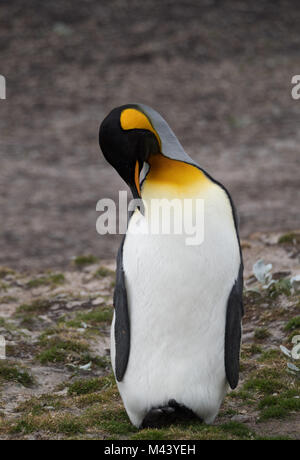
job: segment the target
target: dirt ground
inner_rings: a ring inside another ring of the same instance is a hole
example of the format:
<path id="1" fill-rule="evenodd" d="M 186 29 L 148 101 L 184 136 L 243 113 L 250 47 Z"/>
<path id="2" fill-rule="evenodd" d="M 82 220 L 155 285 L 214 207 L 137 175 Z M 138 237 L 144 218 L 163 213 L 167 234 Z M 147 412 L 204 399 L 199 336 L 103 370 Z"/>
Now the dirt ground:
<path id="1" fill-rule="evenodd" d="M 96 202 L 103 197 L 116 198 L 119 190 L 126 188 L 114 170 L 104 162 L 98 147 L 98 127 L 104 116 L 114 107 L 125 103 L 138 101 L 152 106 L 165 117 L 190 155 L 215 178 L 224 183 L 231 192 L 239 212 L 243 238 L 256 231 L 277 230 L 283 231 L 300 228 L 299 192 L 299 126 L 300 102 L 291 98 L 291 77 L 300 70 L 299 2 L 290 0 L 274 1 L 196 1 L 114 0 L 107 2 L 92 0 L 66 0 L 59 2 L 40 2 L 36 0 L 2 0 L 0 6 L 0 29 L 1 73 L 7 79 L 7 100 L 0 100 L 0 265 L 39 271 L 47 267 L 67 267 L 72 257 L 79 254 L 92 254 L 102 259 L 114 258 L 120 239 L 118 235 L 101 237 L 96 233 Z"/>

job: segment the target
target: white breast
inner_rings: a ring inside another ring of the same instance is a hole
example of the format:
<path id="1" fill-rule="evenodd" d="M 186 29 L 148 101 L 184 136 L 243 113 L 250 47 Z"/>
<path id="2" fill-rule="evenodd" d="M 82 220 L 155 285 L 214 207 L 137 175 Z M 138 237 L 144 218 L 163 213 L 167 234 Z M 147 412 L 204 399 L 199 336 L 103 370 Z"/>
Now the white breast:
<path id="1" fill-rule="evenodd" d="M 201 197 L 204 201 L 204 242 L 197 246 L 186 246 L 186 235 L 158 235 L 144 234 L 145 227 L 149 225 L 149 214 L 144 217 L 137 210 L 131 219 L 123 249 L 123 260 L 128 298 L 131 332 L 131 344 L 129 362 L 123 381 L 118 384 L 119 390 L 132 423 L 139 427 L 145 415 L 151 408 L 166 404 L 171 398 L 191 409 L 207 423 L 213 422 L 227 389 L 224 361 L 224 347 L 225 321 L 227 300 L 238 273 L 240 262 L 239 248 L 229 200 L 226 194 L 219 186 L 212 184 Z M 114 337 L 112 333 L 112 360 L 114 363 Z"/>

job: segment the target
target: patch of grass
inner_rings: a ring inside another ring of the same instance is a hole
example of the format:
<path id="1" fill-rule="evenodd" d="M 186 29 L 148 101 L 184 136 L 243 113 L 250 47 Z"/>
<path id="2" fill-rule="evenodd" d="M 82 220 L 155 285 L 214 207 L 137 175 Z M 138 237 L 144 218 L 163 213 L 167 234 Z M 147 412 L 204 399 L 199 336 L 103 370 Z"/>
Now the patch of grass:
<path id="1" fill-rule="evenodd" d="M 273 349 L 265 351 L 264 351 L 258 359 L 259 362 L 274 361 L 272 360 L 282 359 L 281 352 L 280 354 L 279 350 Z"/>
<path id="2" fill-rule="evenodd" d="M 98 278 L 101 278 L 114 275 L 114 272 L 112 270 L 108 269 L 105 267 L 101 267 L 96 271 L 94 276 Z"/>
<path id="3" fill-rule="evenodd" d="M 232 399 L 236 399 L 240 400 L 243 404 L 248 404 L 246 405 L 252 406 L 255 404 L 256 400 L 251 391 L 249 391 L 244 389 L 240 389 L 242 390 L 236 390 L 229 393 L 227 397 Z"/>
<path id="4" fill-rule="evenodd" d="M 120 397 L 115 381 L 114 377 L 111 373 L 109 376 L 103 377 L 98 378 L 98 387 L 97 392 L 92 393 L 80 394 L 76 396 L 76 400 L 74 400 L 74 404 L 79 407 L 90 407 L 96 403 L 100 403 L 105 407 L 120 401 Z"/>
<path id="5" fill-rule="evenodd" d="M 300 399 L 294 397 L 299 395 L 299 391 L 295 390 L 290 390 L 278 395 L 274 396 L 267 396 L 259 402 L 258 408 L 261 410 L 260 415 L 260 420 L 266 420 L 272 418 L 286 418 L 291 412 L 300 411 Z"/>
<path id="6" fill-rule="evenodd" d="M 73 262 L 74 262 L 75 266 L 79 268 L 86 266 L 95 264 L 98 262 L 98 258 L 92 255 L 83 255 L 75 258 Z"/>
<path id="7" fill-rule="evenodd" d="M 33 422 L 28 418 L 23 418 L 19 420 L 18 420 L 16 424 L 12 425 L 12 426 L 9 431 L 11 435 L 12 434 L 19 434 L 21 433 L 27 435 L 25 434 L 29 434 L 35 431 L 37 429 L 36 428 Z"/>
<path id="8" fill-rule="evenodd" d="M 0 279 L 2 279 L 6 277 L 8 275 L 16 274 L 15 273 L 15 271 L 9 268 L 5 267 L 0 267 Z"/>
<path id="9" fill-rule="evenodd" d="M 229 422 L 218 426 L 212 425 L 206 425 L 200 422 L 194 422 L 189 424 L 181 423 L 175 424 L 162 429 L 144 429 L 132 435 L 130 439 L 139 440 L 185 440 L 183 439 L 192 440 L 219 440 L 242 439 L 255 439 L 255 433 L 246 426 L 237 422 Z"/>
<path id="10" fill-rule="evenodd" d="M 168 439 L 168 430 L 166 429 L 144 429 L 133 435 L 130 439 L 135 440 L 164 440 Z"/>
<path id="11" fill-rule="evenodd" d="M 81 364 L 82 360 L 82 353 L 88 352 L 88 346 L 84 343 L 74 340 L 64 340 L 60 338 L 53 337 L 49 339 L 42 339 L 40 343 L 46 348 L 37 356 L 39 360 L 42 364 L 53 363 L 71 363 L 75 361 Z"/>
<path id="12" fill-rule="evenodd" d="M 98 405 L 94 405 L 91 409 L 87 409 L 85 413 L 85 417 L 88 421 L 89 425 L 100 428 L 100 429 L 105 431 L 111 435 L 127 435 L 131 433 L 137 432 L 137 428 L 134 427 L 129 420 L 127 415 L 124 409 L 117 406 L 108 407 L 102 404 Z"/>
<path id="13" fill-rule="evenodd" d="M 297 316 L 288 321 L 289 322 L 285 325 L 284 329 L 287 331 L 292 331 L 296 329 L 300 328 L 300 316 Z"/>
<path id="14" fill-rule="evenodd" d="M 105 369 L 109 367 L 110 361 L 108 357 L 106 356 L 95 356 L 97 357 L 92 356 L 88 353 L 84 353 L 82 357 L 82 363 L 87 364 L 91 362 L 92 362 L 93 365 L 99 368 Z"/>
<path id="15" fill-rule="evenodd" d="M 227 440 L 235 438 L 229 431 L 223 430 L 221 426 L 216 426 L 212 425 L 208 426 L 200 422 L 192 423 L 194 424 L 184 425 L 178 425 L 175 427 L 170 427 L 169 432 L 166 439 L 176 439 L 215 440 Z"/>
<path id="16" fill-rule="evenodd" d="M 257 372 L 244 383 L 243 389 L 247 391 L 248 390 L 257 391 L 263 394 L 269 395 L 281 390 L 285 386 L 281 380 L 281 374 L 275 369 L 267 369 L 263 369 Z"/>
<path id="17" fill-rule="evenodd" d="M 262 347 L 256 344 L 252 344 L 249 346 L 244 346 L 242 347 L 241 356 L 242 359 L 246 359 L 252 357 L 253 355 L 260 354 L 262 351 Z"/>
<path id="18" fill-rule="evenodd" d="M 76 403 L 74 402 L 75 403 L 77 407 L 82 408 L 90 407 L 95 404 L 103 403 L 103 396 L 102 394 L 98 392 L 99 393 L 90 393 L 82 395 L 79 395 L 76 399 Z"/>
<path id="19" fill-rule="evenodd" d="M 278 239 L 278 244 L 295 244 L 300 243 L 300 234 L 291 232 L 283 235 Z"/>
<path id="20" fill-rule="evenodd" d="M 94 378 L 90 379 L 84 379 L 75 381 L 74 383 L 69 386 L 68 390 L 68 394 L 71 395 L 83 395 L 96 392 L 101 390 L 103 386 L 102 381 L 98 378 Z"/>
<path id="21" fill-rule="evenodd" d="M 49 349 L 42 352 L 38 355 L 38 358 L 41 363 L 41 364 L 56 363 L 63 363 L 66 361 L 67 357 L 67 353 L 63 350 L 62 350 L 58 347 L 54 346 Z"/>
<path id="22" fill-rule="evenodd" d="M 252 355 L 258 354 L 262 353 L 262 349 L 259 345 L 253 344 L 251 344 L 250 349 L 251 356 Z"/>
<path id="23" fill-rule="evenodd" d="M 39 416 L 30 416 L 24 417 L 11 427 L 10 432 L 12 434 L 22 433 L 26 435 L 34 432 L 43 430 L 48 431 L 52 433 L 61 434 L 71 435 L 85 432 L 85 426 L 83 421 L 79 417 L 68 415 L 52 417 L 46 414 Z"/>
<path id="24" fill-rule="evenodd" d="M 52 395 L 45 394 L 39 397 L 34 397 L 29 400 L 23 402 L 16 408 L 16 412 L 25 414 L 30 415 L 38 416 L 48 412 L 51 406 L 53 410 L 57 410 L 61 409 L 65 407 L 65 405 L 61 397 Z"/>
<path id="25" fill-rule="evenodd" d="M 37 319 L 36 315 L 32 314 L 28 314 L 23 317 L 20 323 L 20 326 L 26 328 L 30 330 L 33 330 L 35 325 L 36 325 Z"/>
<path id="26" fill-rule="evenodd" d="M 8 287 L 8 284 L 1 282 L 0 283 L 0 291 L 5 291 L 3 292 L 7 291 Z"/>
<path id="27" fill-rule="evenodd" d="M 270 285 L 268 289 L 268 295 L 272 298 L 276 298 L 280 295 L 290 296 L 291 294 L 291 290 L 292 286 L 290 280 L 286 279 L 281 279 L 276 282 Z"/>
<path id="28" fill-rule="evenodd" d="M 0 361 L 0 380 L 7 382 L 9 381 L 13 381 L 17 383 L 19 383 L 25 387 L 29 387 L 33 386 L 34 382 L 33 378 L 26 370 L 20 369 L 14 365 L 12 364 L 7 364 L 6 360 L 4 362 Z"/>
<path id="29" fill-rule="evenodd" d="M 65 416 L 65 417 L 58 421 L 57 426 L 57 428 L 55 428 L 54 432 L 67 434 L 68 435 L 80 433 L 84 433 L 86 430 L 85 426 L 83 421 L 78 417 Z"/>
<path id="30" fill-rule="evenodd" d="M 254 338 L 257 340 L 263 340 L 269 337 L 270 336 L 270 332 L 265 328 L 257 328 L 254 333 Z"/>
<path id="31" fill-rule="evenodd" d="M 94 309 L 90 312 L 84 313 L 86 312 L 79 312 L 76 317 L 76 320 L 83 322 L 89 323 L 93 325 L 97 325 L 102 323 L 105 322 L 111 322 L 113 314 L 113 309 L 110 307 L 101 307 L 101 306 Z"/>
<path id="32" fill-rule="evenodd" d="M 45 276 L 39 277 L 31 280 L 27 282 L 26 286 L 31 289 L 36 288 L 42 286 L 55 286 L 64 284 L 65 280 L 65 278 L 63 274 L 59 273 L 57 274 L 52 274 Z"/>
<path id="33" fill-rule="evenodd" d="M 16 316 L 21 315 L 33 313 L 36 314 L 41 314 L 45 312 L 49 309 L 52 304 L 49 300 L 45 299 L 38 299 L 29 304 L 23 304 L 18 307 L 16 311 Z"/>
<path id="34" fill-rule="evenodd" d="M 233 421 L 231 421 L 221 425 L 220 428 L 224 431 L 229 433 L 233 435 L 239 439 L 250 439 L 255 437 L 255 433 L 246 425 L 242 423 Z"/>
<path id="35" fill-rule="evenodd" d="M 16 298 L 12 296 L 4 296 L 0 298 L 0 304 L 5 304 L 12 303 L 17 301 L 17 298 Z"/>

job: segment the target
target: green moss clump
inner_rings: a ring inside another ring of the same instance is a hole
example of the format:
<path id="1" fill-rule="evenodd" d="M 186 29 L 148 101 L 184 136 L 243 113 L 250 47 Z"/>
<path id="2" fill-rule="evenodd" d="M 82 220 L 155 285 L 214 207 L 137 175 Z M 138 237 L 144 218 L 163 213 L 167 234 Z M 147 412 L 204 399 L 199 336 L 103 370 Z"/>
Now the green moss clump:
<path id="1" fill-rule="evenodd" d="M 272 360 L 271 361 L 275 359 L 276 360 L 281 358 L 281 355 L 279 351 L 275 349 L 271 349 L 271 350 L 264 351 L 258 359 L 258 361 L 263 362 L 268 361 Z"/>
<path id="2" fill-rule="evenodd" d="M 127 435 L 131 433 L 137 432 L 137 428 L 134 427 L 129 420 L 127 415 L 124 409 L 119 407 L 107 408 L 103 411 L 103 404 L 98 405 L 94 405 L 92 409 L 87 409 L 85 415 L 88 419 L 90 425 L 95 426 L 113 435 Z"/>
<path id="3" fill-rule="evenodd" d="M 255 330 L 254 334 L 254 338 L 258 340 L 263 340 L 269 337 L 270 336 L 270 332 L 265 328 L 259 328 Z"/>
<path id="4" fill-rule="evenodd" d="M 59 433 L 63 433 L 68 435 L 80 433 L 84 433 L 86 430 L 85 426 L 83 421 L 78 417 L 65 416 L 64 418 L 58 421 L 57 426 L 53 431 Z"/>
<path id="5" fill-rule="evenodd" d="M 32 421 L 28 418 L 23 418 L 19 420 L 18 420 L 16 424 L 12 425 L 12 426 L 9 431 L 11 435 L 12 434 L 18 434 L 22 433 L 26 435 L 27 434 L 29 434 L 35 431 L 37 429 L 36 428 Z"/>
<path id="6" fill-rule="evenodd" d="M 79 417 L 72 416 L 70 415 L 66 415 L 62 417 L 58 416 L 54 418 L 53 417 L 39 416 L 41 417 L 29 415 L 21 419 L 10 428 L 10 434 L 17 434 L 21 433 L 26 435 L 34 432 L 43 430 L 58 434 L 62 433 L 67 435 L 71 435 L 80 433 L 84 433 L 86 431 L 84 421 Z"/>
<path id="7" fill-rule="evenodd" d="M 29 387 L 33 386 L 34 382 L 33 378 L 26 370 L 20 369 L 15 366 L 11 364 L 7 364 L 4 360 L 4 362 L 0 361 L 0 380 L 5 381 L 13 381 L 19 383 L 25 387 Z"/>
<path id="8" fill-rule="evenodd" d="M 288 233 L 281 236 L 278 241 L 278 244 L 291 244 L 300 243 L 300 234 L 291 232 L 292 233 Z"/>
<path id="9" fill-rule="evenodd" d="M 31 304 L 23 304 L 18 307 L 16 313 L 17 317 L 19 315 L 34 313 L 39 314 L 46 312 L 51 306 L 52 305 L 50 301 L 46 299 L 37 299 Z"/>
<path id="10" fill-rule="evenodd" d="M 15 273 L 15 271 L 9 268 L 5 267 L 0 267 L 0 279 L 2 279 L 6 277 L 8 275 L 16 274 Z"/>
<path id="11" fill-rule="evenodd" d="M 295 317 L 290 320 L 289 320 L 284 329 L 287 331 L 292 331 L 296 329 L 300 328 L 300 316 L 296 316 L 298 317 Z"/>
<path id="12" fill-rule="evenodd" d="M 92 255 L 82 255 L 84 256 L 79 256 L 74 259 L 74 263 L 76 267 L 80 268 L 86 266 L 95 264 L 98 262 L 98 258 Z"/>
<path id="13" fill-rule="evenodd" d="M 75 381 L 74 383 L 70 385 L 68 391 L 69 395 L 83 395 L 96 392 L 101 390 L 103 388 L 103 384 L 99 378 L 94 378 L 92 379 L 84 379 Z"/>
<path id="14" fill-rule="evenodd" d="M 38 356 L 39 361 L 43 364 L 52 363 L 66 363 L 76 361 L 82 363 L 82 358 L 81 354 L 88 351 L 88 346 L 85 344 L 74 340 L 63 340 L 59 338 L 55 338 L 47 339 L 42 339 L 41 343 L 46 349 L 41 352 Z"/>
<path id="15" fill-rule="evenodd" d="M 39 397 L 34 397 L 28 400 L 23 402 L 17 407 L 16 412 L 25 414 L 30 414 L 34 416 L 38 416 L 48 412 L 49 411 L 48 407 L 52 407 L 54 411 L 64 408 L 63 398 L 57 396 L 45 394 Z"/>
<path id="16" fill-rule="evenodd" d="M 279 418 L 279 419 L 287 417 L 291 412 L 300 411 L 300 399 L 296 398 L 300 393 L 296 390 L 290 390 L 288 391 L 276 396 L 267 396 L 259 402 L 258 408 L 261 410 L 260 416 L 260 420 L 266 420 L 272 418 Z"/>
<path id="17" fill-rule="evenodd" d="M 112 270 L 108 269 L 105 267 L 100 267 L 95 273 L 95 277 L 101 278 L 114 275 L 114 272 Z"/>
<path id="18" fill-rule="evenodd" d="M 78 313 L 76 319 L 80 321 L 87 322 L 91 323 L 92 325 L 96 325 L 100 324 L 104 322 L 111 322 L 113 314 L 113 309 L 109 307 L 97 307 L 90 312 L 84 313 Z"/>
<path id="19" fill-rule="evenodd" d="M 255 438 L 255 433 L 251 430 L 244 424 L 239 422 L 231 421 L 229 422 L 221 425 L 221 429 L 226 432 L 228 432 L 236 437 L 240 439 L 251 439 L 251 437 Z"/>
<path id="20" fill-rule="evenodd" d="M 290 280 L 288 279 L 280 279 L 280 280 L 270 285 L 268 289 L 268 295 L 272 298 L 276 298 L 280 295 L 290 296 L 291 294 L 291 290 L 292 286 Z"/>
<path id="21" fill-rule="evenodd" d="M 281 380 L 281 376 L 279 372 L 275 369 L 263 369 L 255 374 L 248 380 L 244 384 L 243 389 L 247 391 L 247 390 L 258 391 L 263 394 L 267 394 L 268 395 L 281 390 L 285 386 Z"/>
<path id="22" fill-rule="evenodd" d="M 27 282 L 26 286 L 31 289 L 36 288 L 42 286 L 53 286 L 60 285 L 64 284 L 65 280 L 65 278 L 63 274 L 59 273 L 57 274 L 53 274 L 36 278 Z"/>

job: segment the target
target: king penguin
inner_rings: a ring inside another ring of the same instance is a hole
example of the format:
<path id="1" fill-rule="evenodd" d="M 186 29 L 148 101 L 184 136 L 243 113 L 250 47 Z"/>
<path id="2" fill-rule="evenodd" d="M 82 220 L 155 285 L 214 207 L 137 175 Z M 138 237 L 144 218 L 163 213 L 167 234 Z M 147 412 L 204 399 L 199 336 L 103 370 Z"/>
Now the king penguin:
<path id="1" fill-rule="evenodd" d="M 186 153 L 174 133 L 161 115 L 150 107 L 136 103 L 114 108 L 103 121 L 100 127 L 99 138 L 100 147 L 106 160 L 113 166 L 131 190 L 134 198 L 139 198 L 143 206 L 137 206 L 131 216 L 117 256 L 116 284 L 114 295 L 114 314 L 111 330 L 111 360 L 119 391 L 131 422 L 138 428 L 161 426 L 183 417 L 193 417 L 207 424 L 213 423 L 229 387 L 233 389 L 237 386 L 239 377 L 239 363 L 243 309 L 243 266 L 236 211 L 230 195 L 224 186 L 215 180 Z M 145 231 L 155 219 L 159 219 L 158 214 L 151 212 L 151 202 L 155 199 L 166 205 L 173 200 L 182 205 L 187 200 L 203 200 L 203 237 L 200 244 L 187 244 L 186 232 L 153 232 Z"/>

